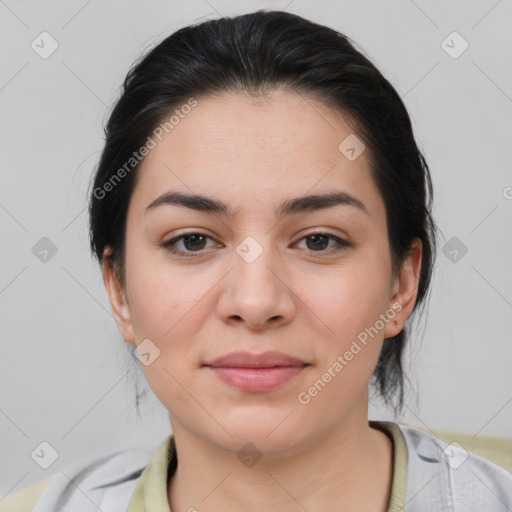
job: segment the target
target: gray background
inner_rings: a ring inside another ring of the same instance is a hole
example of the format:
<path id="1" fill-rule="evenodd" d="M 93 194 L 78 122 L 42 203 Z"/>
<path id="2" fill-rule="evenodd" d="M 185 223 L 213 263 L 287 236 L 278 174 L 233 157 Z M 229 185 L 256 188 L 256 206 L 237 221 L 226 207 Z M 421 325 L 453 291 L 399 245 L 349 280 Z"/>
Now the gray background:
<path id="1" fill-rule="evenodd" d="M 171 1 L 67 1 L 55 2 L 0 0 L 0 44 L 1 166 L 0 211 L 1 240 L 0 293 L 1 348 L 0 369 L 0 494 L 16 490 L 55 472 L 85 454 L 138 443 L 154 448 L 170 430 L 165 410 L 152 395 L 141 409 L 142 421 L 134 411 L 134 368 L 112 318 L 100 273 L 89 252 L 87 226 L 87 187 L 102 146 L 102 125 L 130 65 L 144 51 L 183 25 L 225 15 L 235 15 L 263 8 L 285 9 L 341 31 L 354 39 L 397 89 L 410 113 L 417 138 L 431 168 L 435 190 L 434 214 L 445 237 L 440 246 L 452 240 L 439 254 L 427 322 L 418 332 L 406 355 L 406 368 L 412 380 L 405 413 L 399 420 L 429 429 L 456 429 L 474 434 L 512 437 L 512 267 L 511 215 L 512 211 L 511 135 L 512 91 L 512 6 L 510 1 L 306 1 L 301 0 L 228 2 L 219 0 Z M 45 440 L 60 454 L 54 464 L 44 471 L 35 463 L 30 454 Z M 48 31 L 60 46 L 45 60 L 30 47 L 42 31 Z M 42 237 L 48 237 L 58 250 L 43 263 L 31 250 Z M 371 419 L 394 419 L 391 412 L 375 401 L 370 408 Z M 470 46 L 455 59 L 441 45 L 459 53 L 462 41 L 447 37 L 456 30 Z M 457 244 L 467 247 L 464 256 Z"/>

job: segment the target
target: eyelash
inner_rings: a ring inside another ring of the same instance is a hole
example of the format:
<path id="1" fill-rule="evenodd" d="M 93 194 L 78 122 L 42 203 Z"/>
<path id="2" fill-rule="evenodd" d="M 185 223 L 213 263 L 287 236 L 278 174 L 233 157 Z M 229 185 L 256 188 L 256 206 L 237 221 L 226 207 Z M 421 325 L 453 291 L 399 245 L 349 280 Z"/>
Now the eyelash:
<path id="1" fill-rule="evenodd" d="M 203 249 L 197 251 L 184 251 L 176 248 L 175 244 L 186 237 L 197 235 L 211 239 L 211 237 L 201 232 L 191 232 L 172 239 L 163 243 L 161 246 L 180 257 L 197 257 L 204 253 L 207 250 Z M 322 236 L 334 241 L 337 243 L 337 247 L 332 248 L 328 250 L 317 250 L 319 251 L 309 250 L 312 253 L 321 253 L 324 255 L 329 255 L 340 251 L 354 245 L 332 234 L 323 232 L 315 232 L 307 235 L 300 239 L 300 241 L 316 236 Z"/>

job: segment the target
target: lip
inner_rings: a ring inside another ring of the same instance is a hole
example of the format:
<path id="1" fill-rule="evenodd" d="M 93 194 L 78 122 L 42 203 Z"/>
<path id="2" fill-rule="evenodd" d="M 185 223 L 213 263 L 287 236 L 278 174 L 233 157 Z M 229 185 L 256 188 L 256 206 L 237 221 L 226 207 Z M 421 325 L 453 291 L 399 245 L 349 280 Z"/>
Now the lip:
<path id="1" fill-rule="evenodd" d="M 245 352 L 234 352 L 216 359 L 210 363 L 203 365 L 210 369 L 220 380 L 243 391 L 250 392 L 259 392 L 268 391 L 280 386 L 300 373 L 310 364 L 283 353 L 273 351 L 256 354 Z"/>
<path id="2" fill-rule="evenodd" d="M 205 366 L 216 367 L 257 368 L 289 367 L 293 366 L 297 367 L 306 365 L 307 363 L 303 361 L 284 353 L 276 351 L 270 351 L 257 354 L 243 351 L 228 353 L 210 362 L 205 364 Z"/>

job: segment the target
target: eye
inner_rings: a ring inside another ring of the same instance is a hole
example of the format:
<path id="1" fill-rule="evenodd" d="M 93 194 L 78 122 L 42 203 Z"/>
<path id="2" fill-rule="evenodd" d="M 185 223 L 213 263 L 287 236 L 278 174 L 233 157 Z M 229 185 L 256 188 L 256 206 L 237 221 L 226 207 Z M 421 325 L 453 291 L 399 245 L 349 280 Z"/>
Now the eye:
<path id="1" fill-rule="evenodd" d="M 193 253 L 198 253 L 204 250 L 207 239 L 211 239 L 211 237 L 201 233 L 195 233 L 195 232 L 179 236 L 163 243 L 162 246 L 172 252 L 181 256 L 192 257 L 197 255 Z M 176 245 L 182 241 L 184 249 L 178 248 Z"/>
<path id="2" fill-rule="evenodd" d="M 318 232 L 316 233 L 312 233 L 302 238 L 300 241 L 305 240 L 306 242 L 307 249 L 313 252 L 321 252 L 325 254 L 332 254 L 352 245 L 350 243 L 330 233 Z M 334 246 L 331 246 L 328 250 L 324 250 L 329 246 L 329 242 L 334 242 Z"/>

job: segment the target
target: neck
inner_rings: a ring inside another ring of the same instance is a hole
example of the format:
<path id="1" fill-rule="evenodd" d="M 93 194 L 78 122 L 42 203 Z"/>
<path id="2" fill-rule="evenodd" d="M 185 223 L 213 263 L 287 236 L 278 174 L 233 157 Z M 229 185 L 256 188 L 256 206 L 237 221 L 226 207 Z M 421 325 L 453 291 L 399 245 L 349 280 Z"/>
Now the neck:
<path id="1" fill-rule="evenodd" d="M 393 468 L 393 445 L 387 435 L 369 426 L 366 416 L 348 420 L 326 435 L 320 435 L 314 440 L 308 440 L 301 449 L 293 454 L 277 458 L 264 457 L 251 467 L 244 466 L 233 452 L 226 451 L 204 438 L 199 438 L 179 424 L 172 424 L 177 451 L 178 467 L 168 486 L 168 498 L 172 512 L 183 512 L 196 509 L 206 512 L 221 511 L 226 512 L 243 510 L 250 512 L 265 510 L 295 511 L 300 510 L 336 510 L 340 512 L 358 510 L 386 512 L 390 496 Z"/>

